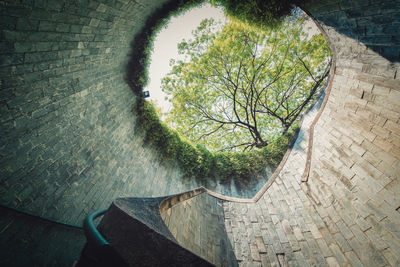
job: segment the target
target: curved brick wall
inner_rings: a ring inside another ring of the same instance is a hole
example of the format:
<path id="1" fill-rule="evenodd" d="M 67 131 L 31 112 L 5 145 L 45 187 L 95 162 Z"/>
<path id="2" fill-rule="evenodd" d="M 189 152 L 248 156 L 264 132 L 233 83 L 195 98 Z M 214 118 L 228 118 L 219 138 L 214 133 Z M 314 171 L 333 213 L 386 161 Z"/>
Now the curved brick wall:
<path id="1" fill-rule="evenodd" d="M 0 2 L 0 25 L 1 29 L 0 56 L 0 203 L 26 210 L 68 223 L 81 224 L 82 219 L 91 211 L 107 207 L 115 198 L 123 196 L 156 196 L 178 193 L 200 186 L 194 181 L 182 179 L 179 171 L 175 165 L 162 164 L 152 151 L 144 147 L 141 137 L 135 134 L 135 116 L 132 111 L 135 100 L 134 95 L 124 79 L 130 52 L 132 39 L 142 28 L 147 17 L 168 0 L 116 1 L 59 0 L 30 2 L 12 0 Z M 220 191 L 237 194 L 235 188 L 217 184 L 213 186 Z M 245 190 L 238 194 L 246 194 Z"/>
<path id="2" fill-rule="evenodd" d="M 300 146 L 307 140 L 299 140 L 280 173 L 263 195 L 254 203 L 224 202 L 226 228 L 240 265 L 251 264 L 255 266 L 282 265 L 287 264 L 295 266 L 398 266 L 400 262 L 400 118 L 399 35 L 400 1 L 308 1 L 305 8 L 321 25 L 336 55 L 336 65 L 330 92 L 325 108 L 315 126 L 310 161 L 307 165 L 307 146 Z M 244 233 L 237 230 L 246 229 Z"/>
<path id="3" fill-rule="evenodd" d="M 130 43 L 136 33 L 140 31 L 146 17 L 165 1 L 40 1 L 30 2 L 13 0 L 0 2 L 1 46 L 0 76 L 1 80 L 0 101 L 1 105 L 0 130 L 0 202 L 68 223 L 80 224 L 85 215 L 95 210 L 106 207 L 116 198 L 122 196 L 156 196 L 181 192 L 197 186 L 194 182 L 183 181 L 175 166 L 160 165 L 159 161 L 143 144 L 139 136 L 135 136 L 135 117 L 133 113 L 134 95 L 124 80 L 125 68 L 131 50 Z"/>
<path id="4" fill-rule="evenodd" d="M 228 240 L 224 222 L 224 212 L 222 206 L 223 200 L 217 199 L 206 193 L 201 194 L 179 202 L 168 209 L 164 209 L 161 213 L 162 218 L 165 224 L 168 228 L 179 244 L 212 263 L 217 266 L 237 266 L 236 260 L 231 248 L 229 238 Z"/>
<path id="5" fill-rule="evenodd" d="M 1 79 L 0 156 L 1 202 L 15 207 L 19 207 L 69 223 L 79 223 L 85 214 L 108 205 L 112 199 L 122 195 L 153 196 L 181 192 L 196 185 L 190 182 L 167 182 L 179 180 L 179 172 L 172 166 L 166 168 L 143 146 L 139 136 L 135 136 L 135 119 L 132 113 L 133 95 L 123 79 L 131 41 L 142 26 L 144 19 L 163 1 L 67 1 L 50 0 L 33 2 L 21 1 L 4 1 L 0 3 L 1 43 L 0 75 Z M 225 226 L 239 264 L 269 265 L 290 263 L 297 266 L 316 265 L 334 265 L 398 266 L 400 251 L 400 181 L 400 76 L 399 71 L 400 31 L 400 1 L 368 1 L 308 0 L 305 8 L 322 26 L 336 55 L 336 67 L 327 104 L 315 127 L 310 165 L 307 170 L 307 139 L 301 141 L 269 188 L 254 203 L 223 202 Z M 300 182 L 305 171 L 309 174 L 307 182 Z"/>

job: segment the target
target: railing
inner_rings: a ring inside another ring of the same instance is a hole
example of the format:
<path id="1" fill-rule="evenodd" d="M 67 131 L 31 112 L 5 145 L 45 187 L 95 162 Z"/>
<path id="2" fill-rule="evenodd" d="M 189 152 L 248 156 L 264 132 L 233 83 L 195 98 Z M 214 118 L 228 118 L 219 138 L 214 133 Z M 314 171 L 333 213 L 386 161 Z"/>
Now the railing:
<path id="1" fill-rule="evenodd" d="M 106 209 L 102 209 L 104 210 L 100 210 L 88 215 L 84 221 L 83 228 L 88 242 L 94 245 L 99 246 L 109 245 L 109 243 L 99 232 L 94 224 L 94 220 L 99 217 L 103 215 L 108 210 Z"/>
<path id="2" fill-rule="evenodd" d="M 81 255 L 80 259 L 74 267 L 89 267 L 93 266 L 100 267 L 106 267 L 110 266 L 117 267 L 125 267 L 129 266 L 126 263 L 110 244 L 101 234 L 97 229 L 94 223 L 95 219 L 105 214 L 108 209 L 104 209 L 95 212 L 88 215 L 84 221 L 83 226 L 84 231 L 87 241 Z"/>

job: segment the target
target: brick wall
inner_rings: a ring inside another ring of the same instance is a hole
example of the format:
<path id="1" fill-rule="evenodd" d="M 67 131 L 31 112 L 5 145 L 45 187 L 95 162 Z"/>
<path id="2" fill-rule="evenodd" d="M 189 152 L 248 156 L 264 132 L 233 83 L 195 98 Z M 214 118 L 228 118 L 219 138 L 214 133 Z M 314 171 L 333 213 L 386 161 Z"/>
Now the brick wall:
<path id="1" fill-rule="evenodd" d="M 240 265 L 266 266 L 275 264 L 301 266 L 398 266 L 400 262 L 400 196 L 400 92 L 399 33 L 400 1 L 321 1 L 307 1 L 305 8 L 321 25 L 336 56 L 336 64 L 330 94 L 325 108 L 315 127 L 312 149 L 310 170 L 307 182 L 301 182 L 306 165 L 307 148 L 293 151 L 279 175 L 260 199 L 255 203 L 224 203 L 228 233 Z M 239 229 L 247 229 L 243 234 Z"/>
<path id="2" fill-rule="evenodd" d="M 162 1 L 12 1 L 0 2 L 1 46 L 0 76 L 1 80 L 0 103 L 1 111 L 0 142 L 0 202 L 66 222 L 80 224 L 83 217 L 91 211 L 108 206 L 111 200 L 122 195 L 148 196 L 179 192 L 194 186 L 190 181 L 181 182 L 179 171 L 173 166 L 160 166 L 159 160 L 148 149 L 144 148 L 139 136 L 135 136 L 135 117 L 133 113 L 134 95 L 124 81 L 125 65 L 129 57 L 130 43 L 134 36 L 141 28 L 145 19 Z"/>
<path id="3" fill-rule="evenodd" d="M 79 224 L 88 213 L 108 206 L 113 199 L 122 196 L 156 196 L 178 193 L 200 186 L 195 180 L 183 179 L 176 164 L 161 163 L 157 156 L 145 147 L 135 127 L 135 115 L 132 111 L 135 100 L 134 95 L 124 80 L 133 38 L 142 28 L 147 17 L 168 0 L 138 1 L 109 1 L 105 0 L 87 1 L 24 1 L 12 0 L 0 2 L 1 47 L 0 52 L 0 136 L 0 202 L 68 223 Z M 255 193 L 256 189 L 237 188 L 233 182 L 227 185 L 212 182 L 207 185 L 220 193 L 249 197 Z M 259 188 L 264 184 L 262 180 L 252 179 L 249 185 Z"/>
<path id="4" fill-rule="evenodd" d="M 132 113 L 133 95 L 123 80 L 124 68 L 130 49 L 129 43 L 143 24 L 143 19 L 162 1 L 46 1 L 4 1 L 0 2 L 1 44 L 0 75 L 1 79 L 0 156 L 1 202 L 26 209 L 70 223 L 78 223 L 88 212 L 108 205 L 112 199 L 121 195 L 152 196 L 183 191 L 196 185 L 190 181 L 177 182 L 180 174 L 173 166 L 163 167 L 150 151 L 144 148 L 139 135 L 135 135 L 135 118 Z M 257 203 L 224 202 L 225 222 L 239 264 L 281 264 L 290 263 L 300 265 L 364 265 L 369 266 L 400 265 L 400 198 L 400 126 L 399 21 L 400 9 L 398 0 L 386 1 L 369 0 L 347 1 L 332 0 L 318 1 L 308 0 L 305 8 L 322 26 L 336 55 L 336 69 L 327 105 L 315 128 L 310 173 L 307 183 L 300 183 L 305 164 L 306 150 L 295 150 L 277 178 Z"/>
<path id="5" fill-rule="evenodd" d="M 313 195 L 319 204 L 317 210 L 333 234 L 343 234 L 345 240 L 339 244 L 341 255 L 346 255 L 342 261 L 352 262 L 353 251 L 364 265 L 375 265 L 388 264 L 394 266 L 399 264 L 400 240 L 400 195 L 400 78 L 398 74 L 400 70 L 400 1 L 326 1 L 318 7 L 311 3 L 307 8 L 321 24 L 327 33 L 337 55 L 336 71 L 331 93 L 325 110 L 316 126 L 311 171 L 308 183 Z"/>
<path id="6" fill-rule="evenodd" d="M 236 260 L 226 233 L 224 222 L 224 212 L 222 206 L 222 200 L 219 200 L 205 193 L 201 194 L 181 202 L 162 212 L 161 215 L 166 225 L 179 244 L 212 263 L 218 266 L 237 266 Z"/>

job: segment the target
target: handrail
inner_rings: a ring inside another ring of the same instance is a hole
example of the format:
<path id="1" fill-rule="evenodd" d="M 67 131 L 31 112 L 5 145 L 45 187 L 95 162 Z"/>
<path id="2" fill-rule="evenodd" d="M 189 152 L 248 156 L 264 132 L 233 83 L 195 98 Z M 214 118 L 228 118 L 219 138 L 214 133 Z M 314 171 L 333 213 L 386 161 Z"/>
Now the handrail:
<path id="1" fill-rule="evenodd" d="M 89 243 L 99 246 L 109 245 L 109 243 L 99 232 L 94 224 L 94 219 L 95 219 L 100 216 L 104 215 L 104 214 L 107 210 L 108 209 L 103 209 L 92 213 L 88 215 L 84 221 L 84 222 L 83 226 L 86 237 Z"/>

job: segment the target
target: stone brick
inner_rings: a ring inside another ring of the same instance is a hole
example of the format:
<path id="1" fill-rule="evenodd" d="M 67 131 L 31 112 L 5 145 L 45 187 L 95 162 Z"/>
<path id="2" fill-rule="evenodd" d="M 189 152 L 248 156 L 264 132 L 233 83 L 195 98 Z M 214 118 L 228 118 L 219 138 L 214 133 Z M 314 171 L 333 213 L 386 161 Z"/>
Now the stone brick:
<path id="1" fill-rule="evenodd" d="M 330 257 L 326 258 L 327 263 L 329 267 L 338 267 L 340 266 L 337 260 L 333 257 Z"/>
<path id="2" fill-rule="evenodd" d="M 384 126 L 383 127 L 389 130 L 393 133 L 399 135 L 400 135 L 400 126 L 399 124 L 394 122 L 390 120 L 387 120 Z"/>
<path id="3" fill-rule="evenodd" d="M 39 29 L 41 31 L 55 31 L 56 29 L 56 25 L 57 27 L 56 23 L 50 21 L 46 21 L 42 20 L 41 22 L 40 20 Z"/>
<path id="4" fill-rule="evenodd" d="M 362 169 L 359 165 L 355 164 L 351 167 L 351 170 L 355 172 L 357 176 L 358 176 L 362 179 L 363 179 L 368 176 L 368 174 L 363 168 Z"/>
<path id="5" fill-rule="evenodd" d="M 352 266 L 357 266 L 361 267 L 364 266 L 359 259 L 356 254 L 352 251 L 349 251 L 345 253 L 346 258 L 349 259 L 350 262 Z"/>
<path id="6" fill-rule="evenodd" d="M 370 229 L 365 232 L 365 233 L 377 249 L 382 250 L 386 249 L 388 246 L 379 236 L 374 229 Z"/>
<path id="7" fill-rule="evenodd" d="M 395 254 L 391 249 L 387 249 L 382 252 L 389 264 L 393 266 L 398 266 L 400 263 L 400 259 Z"/>
<path id="8" fill-rule="evenodd" d="M 258 247 L 254 245 L 250 245 L 251 256 L 253 261 L 256 261 L 260 262 L 261 260 L 259 252 L 257 248 Z"/>
<path id="9" fill-rule="evenodd" d="M 293 230 L 295 236 L 298 242 L 299 241 L 303 241 L 304 239 L 304 237 L 300 228 L 298 227 L 294 227 Z"/>
<path id="10" fill-rule="evenodd" d="M 309 228 L 312 234 L 315 239 L 322 238 L 322 236 L 317 227 L 315 224 L 309 224 Z"/>
<path id="11" fill-rule="evenodd" d="M 340 247 L 341 251 L 346 252 L 351 250 L 351 248 L 348 243 L 344 238 L 342 234 L 340 233 L 335 233 L 333 236 L 336 241 L 337 245 Z"/>
<path id="12" fill-rule="evenodd" d="M 259 253 L 266 253 L 267 251 L 267 249 L 264 243 L 264 241 L 262 237 L 263 236 L 257 236 L 255 237 L 256 241 L 257 247 Z"/>
<path id="13" fill-rule="evenodd" d="M 375 85 L 373 88 L 372 93 L 376 95 L 388 95 L 390 92 L 390 88 Z"/>

